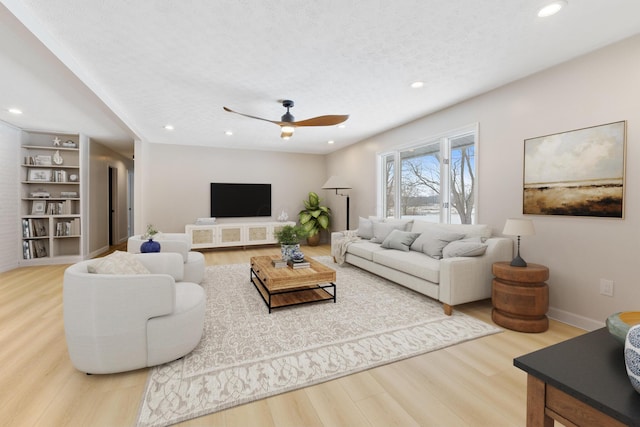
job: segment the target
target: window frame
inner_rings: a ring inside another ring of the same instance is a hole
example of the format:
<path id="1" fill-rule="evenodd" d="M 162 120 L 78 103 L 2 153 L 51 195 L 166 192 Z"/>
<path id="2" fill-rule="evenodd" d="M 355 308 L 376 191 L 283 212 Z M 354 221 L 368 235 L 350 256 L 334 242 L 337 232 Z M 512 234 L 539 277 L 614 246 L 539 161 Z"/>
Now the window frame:
<path id="1" fill-rule="evenodd" d="M 376 156 L 377 162 L 377 217 L 386 218 L 386 177 L 386 164 L 389 158 L 393 157 L 394 171 L 395 175 L 402 172 L 401 153 L 409 150 L 421 148 L 433 144 L 439 144 L 441 161 L 440 177 L 447 176 L 446 182 L 440 182 L 440 206 L 439 223 L 451 223 L 451 172 L 450 167 L 451 141 L 472 134 L 474 135 L 474 187 L 473 191 L 474 203 L 472 218 L 472 223 L 477 225 L 478 217 L 479 167 L 479 144 L 480 136 L 478 122 L 434 135 L 396 146 L 392 149 L 378 152 Z M 394 205 L 393 217 L 401 218 L 401 180 L 396 178 L 394 182 Z"/>

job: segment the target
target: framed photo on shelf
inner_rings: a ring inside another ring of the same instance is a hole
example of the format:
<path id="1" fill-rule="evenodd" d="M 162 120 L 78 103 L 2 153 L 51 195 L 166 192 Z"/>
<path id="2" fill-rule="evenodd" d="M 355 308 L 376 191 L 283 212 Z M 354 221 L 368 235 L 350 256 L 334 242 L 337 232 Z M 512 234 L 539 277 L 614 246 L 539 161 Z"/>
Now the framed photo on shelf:
<path id="1" fill-rule="evenodd" d="M 42 200 L 42 201 L 37 200 L 39 201 L 32 201 L 32 205 L 31 214 L 34 215 L 41 215 L 45 214 L 46 208 L 46 201 Z"/>
<path id="2" fill-rule="evenodd" d="M 36 155 L 34 159 L 35 161 L 35 165 L 38 166 L 51 166 L 52 164 L 52 157 L 50 156 L 40 155 Z"/>
<path id="3" fill-rule="evenodd" d="M 31 169 L 30 167 L 28 175 L 28 181 L 47 182 L 51 181 L 52 173 L 52 169 Z"/>

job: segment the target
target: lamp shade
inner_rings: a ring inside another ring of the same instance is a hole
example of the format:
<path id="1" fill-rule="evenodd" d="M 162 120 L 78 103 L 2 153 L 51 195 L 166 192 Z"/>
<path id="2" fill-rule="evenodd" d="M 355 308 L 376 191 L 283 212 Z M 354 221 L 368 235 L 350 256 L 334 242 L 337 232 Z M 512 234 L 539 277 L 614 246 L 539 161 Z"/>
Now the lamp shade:
<path id="1" fill-rule="evenodd" d="M 341 178 L 335 175 L 330 177 L 326 183 L 322 186 L 322 189 L 336 189 L 334 190 L 343 189 L 351 189 L 352 187 L 348 184 Z"/>
<path id="2" fill-rule="evenodd" d="M 528 219 L 519 219 L 511 218 L 506 220 L 505 226 L 503 230 L 503 234 L 508 235 L 522 236 L 526 236 L 535 235 L 534 225 L 532 221 Z"/>

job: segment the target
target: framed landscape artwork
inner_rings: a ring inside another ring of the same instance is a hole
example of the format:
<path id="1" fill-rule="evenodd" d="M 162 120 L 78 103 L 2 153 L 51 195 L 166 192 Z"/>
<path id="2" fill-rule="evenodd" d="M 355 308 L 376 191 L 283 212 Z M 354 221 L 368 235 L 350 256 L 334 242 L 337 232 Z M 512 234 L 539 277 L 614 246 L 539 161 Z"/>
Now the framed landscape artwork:
<path id="1" fill-rule="evenodd" d="M 624 218 L 625 153 L 626 147 L 626 120 L 602 125 L 524 140 L 524 168 L 523 213 L 535 215 L 556 215 Z"/>

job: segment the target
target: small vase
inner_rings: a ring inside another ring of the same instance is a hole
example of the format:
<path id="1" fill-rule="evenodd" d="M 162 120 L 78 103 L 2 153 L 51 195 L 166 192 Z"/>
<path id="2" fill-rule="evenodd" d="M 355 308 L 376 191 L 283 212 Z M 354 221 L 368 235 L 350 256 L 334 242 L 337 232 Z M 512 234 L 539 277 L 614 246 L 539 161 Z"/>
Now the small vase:
<path id="1" fill-rule="evenodd" d="M 634 389 L 640 394 L 640 325 L 635 325 L 630 328 L 627 334 L 625 342 L 624 353 L 626 370 L 630 381 Z"/>
<path id="2" fill-rule="evenodd" d="M 284 261 L 288 261 L 292 259 L 293 255 L 293 253 L 300 250 L 300 245 L 298 244 L 282 244 L 281 247 L 281 254 L 282 258 Z"/>
<path id="3" fill-rule="evenodd" d="M 154 239 L 149 239 L 141 244 L 140 249 L 141 253 L 147 253 L 160 252 L 161 248 L 161 246 L 159 242 L 152 240 Z"/>

